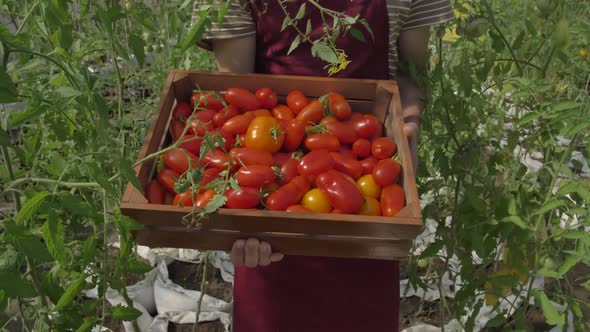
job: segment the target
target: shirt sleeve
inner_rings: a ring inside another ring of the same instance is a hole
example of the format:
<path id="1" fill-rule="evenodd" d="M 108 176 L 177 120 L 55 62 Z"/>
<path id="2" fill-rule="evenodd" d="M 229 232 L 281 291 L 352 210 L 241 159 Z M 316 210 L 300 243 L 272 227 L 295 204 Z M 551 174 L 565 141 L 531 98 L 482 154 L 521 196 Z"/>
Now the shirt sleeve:
<path id="1" fill-rule="evenodd" d="M 224 17 L 223 21 L 220 25 L 215 18 L 212 18 L 212 26 L 204 32 L 202 39 L 198 46 L 208 49 L 211 49 L 211 41 L 218 39 L 225 39 L 243 37 L 256 34 L 256 26 L 250 9 L 247 3 L 240 1 L 232 0 L 229 8 Z M 194 0 L 191 24 L 196 23 L 199 18 L 199 8 L 203 5 L 210 3 L 206 0 Z M 216 4 L 225 0 L 215 0 Z"/>
<path id="2" fill-rule="evenodd" d="M 413 0 L 410 9 L 408 17 L 402 26 L 402 30 L 412 29 L 422 27 L 434 25 L 447 22 L 454 19 L 454 13 L 451 5 L 450 0 Z"/>

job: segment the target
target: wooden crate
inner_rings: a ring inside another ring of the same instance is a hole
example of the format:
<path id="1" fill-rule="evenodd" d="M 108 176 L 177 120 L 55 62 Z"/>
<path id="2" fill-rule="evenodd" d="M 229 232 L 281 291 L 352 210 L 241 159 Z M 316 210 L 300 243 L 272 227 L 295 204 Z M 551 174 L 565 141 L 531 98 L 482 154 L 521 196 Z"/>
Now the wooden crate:
<path id="1" fill-rule="evenodd" d="M 134 234 L 137 244 L 153 247 L 167 247 L 230 251 L 234 240 L 255 237 L 269 242 L 274 251 L 296 255 L 366 258 L 392 260 L 401 260 L 407 257 L 412 242 L 423 229 L 420 207 L 407 139 L 402 133 L 403 120 L 398 89 L 396 81 L 357 79 L 341 79 L 317 77 L 219 73 L 172 70 L 167 79 L 158 109 L 155 113 L 150 127 L 138 156 L 138 160 L 163 148 L 169 142 L 168 129 L 172 111 L 177 102 L 188 100 L 196 84 L 203 90 L 222 91 L 230 87 L 243 87 L 253 91 L 262 87 L 271 87 L 283 101 L 289 91 L 299 89 L 309 98 L 316 98 L 331 91 L 339 92 L 346 97 L 354 111 L 375 114 L 385 125 L 385 132 L 394 138 L 401 156 L 402 172 L 402 183 L 406 196 L 406 206 L 394 217 L 383 217 L 266 211 L 256 210 L 221 209 L 207 219 L 199 230 L 187 227 L 182 221 L 183 217 L 191 213 L 192 209 L 165 205 L 148 204 L 146 198 L 132 185 L 128 184 L 121 203 L 122 212 L 143 224 L 144 228 Z M 144 186 L 153 178 L 156 160 L 152 159 L 135 168 L 140 183 Z"/>

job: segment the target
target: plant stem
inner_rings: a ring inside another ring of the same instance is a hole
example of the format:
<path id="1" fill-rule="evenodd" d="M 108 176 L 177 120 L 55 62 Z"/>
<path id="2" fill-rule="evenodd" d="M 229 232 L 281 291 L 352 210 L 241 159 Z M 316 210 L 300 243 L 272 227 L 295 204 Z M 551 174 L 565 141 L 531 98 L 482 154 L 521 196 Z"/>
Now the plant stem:
<path id="1" fill-rule="evenodd" d="M 24 53 L 42 57 L 58 66 L 64 73 L 67 77 L 70 83 L 78 89 L 80 89 L 79 85 L 78 84 L 71 73 L 60 63 L 56 60 L 51 57 L 44 54 L 29 50 L 23 49 L 11 49 L 11 52 L 18 53 Z"/>
<path id="2" fill-rule="evenodd" d="M 23 178 L 15 180 L 9 183 L 8 188 L 14 187 L 23 183 L 35 183 L 50 184 L 57 185 L 70 188 L 100 188 L 99 184 L 95 182 L 63 182 L 56 180 L 40 178 L 30 177 L 28 178 Z"/>
<path id="3" fill-rule="evenodd" d="M 543 202 L 541 206 L 547 203 L 552 195 L 553 189 L 557 180 L 557 179 L 560 174 L 561 170 L 570 156 L 573 151 L 577 139 L 580 134 L 578 132 L 572 139 L 569 144 L 567 149 L 562 156 L 556 168 L 553 172 L 552 178 L 550 184 L 547 189 Z M 541 230 L 542 222 L 544 214 L 539 214 L 535 223 L 535 228 L 537 235 Z"/>
<path id="4" fill-rule="evenodd" d="M 42 1 L 40 0 L 31 6 L 31 7 L 23 19 L 23 20 L 18 27 L 18 28 L 15 35 L 19 35 L 23 28 L 35 9 Z"/>
<path id="5" fill-rule="evenodd" d="M 103 331 L 102 330 L 103 325 L 106 314 L 106 304 L 107 282 L 107 270 L 108 248 L 108 243 L 107 226 L 108 222 L 107 205 L 107 195 L 105 190 L 103 188 L 102 192 L 103 204 L 103 216 L 104 220 L 103 233 L 103 241 L 104 251 L 102 264 L 103 272 L 102 282 L 103 284 L 103 290 L 104 294 L 102 294 L 102 306 L 101 321 L 99 331 Z"/>
<path id="6" fill-rule="evenodd" d="M 128 307 L 134 308 L 133 303 L 133 302 L 130 298 L 127 292 L 126 287 L 126 280 L 124 283 L 124 287 L 123 287 L 121 292 L 123 296 Z M 141 331 L 138 324 L 137 319 L 136 319 L 132 321 L 133 328 L 135 332 L 141 332 Z"/>
<path id="7" fill-rule="evenodd" d="M 197 307 L 196 315 L 195 318 L 195 322 L 193 326 L 193 332 L 196 332 L 198 325 L 199 318 L 201 310 L 202 302 L 204 296 L 208 270 L 207 268 L 208 264 L 208 261 L 209 251 L 206 251 L 202 262 L 203 267 L 202 268 L 202 273 L 200 289 L 201 294 L 198 300 Z"/>
<path id="8" fill-rule="evenodd" d="M 10 54 L 10 50 L 5 43 L 0 43 L 0 45 L 2 48 L 3 54 L 2 58 L 2 62 L 1 64 L 3 69 L 6 71 L 8 63 L 8 59 Z"/>
<path id="9" fill-rule="evenodd" d="M 13 171 L 10 158 L 7 150 L 5 146 L 0 146 L 0 150 L 5 163 L 6 168 L 7 170 L 8 176 L 11 181 L 15 181 L 15 177 Z M 18 192 L 13 191 L 12 194 L 14 202 L 15 202 L 16 212 L 20 211 L 21 208 L 20 199 Z"/>
<path id="10" fill-rule="evenodd" d="M 21 316 L 23 325 L 23 329 L 29 332 L 31 332 L 31 330 L 28 325 L 24 313 L 22 306 L 22 301 L 20 297 L 16 300 L 18 300 L 18 306 L 19 312 Z"/>

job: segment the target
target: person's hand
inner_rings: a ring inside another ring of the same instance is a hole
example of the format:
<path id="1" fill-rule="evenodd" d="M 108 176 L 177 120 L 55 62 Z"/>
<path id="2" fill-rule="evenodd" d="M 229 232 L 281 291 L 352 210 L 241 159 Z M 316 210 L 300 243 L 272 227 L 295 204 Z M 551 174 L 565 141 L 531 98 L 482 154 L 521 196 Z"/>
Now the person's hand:
<path id="1" fill-rule="evenodd" d="M 412 160 L 412 164 L 415 172 L 417 168 L 418 160 L 417 151 L 419 131 L 420 131 L 420 115 L 408 115 L 404 114 L 404 119 L 405 123 L 403 129 L 404 133 L 408 138 L 409 146 Z"/>
<path id="2" fill-rule="evenodd" d="M 283 259 L 284 255 L 280 253 L 273 253 L 270 244 L 266 242 L 261 242 L 257 239 L 253 238 L 249 238 L 248 240 L 237 240 L 233 245 L 230 255 L 230 259 L 236 268 L 237 267 L 244 265 L 250 268 L 254 268 L 258 266 L 268 266 L 273 262 L 277 262 Z"/>

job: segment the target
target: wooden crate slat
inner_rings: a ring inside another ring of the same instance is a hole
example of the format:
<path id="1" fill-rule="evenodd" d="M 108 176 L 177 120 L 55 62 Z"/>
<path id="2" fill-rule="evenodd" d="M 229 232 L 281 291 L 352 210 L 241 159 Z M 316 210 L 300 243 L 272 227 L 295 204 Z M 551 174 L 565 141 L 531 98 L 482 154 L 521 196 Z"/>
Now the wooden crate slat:
<path id="1" fill-rule="evenodd" d="M 138 244 L 162 247 L 189 248 L 204 250 L 215 250 L 230 251 L 234 242 L 239 239 L 243 239 L 244 235 L 258 238 L 262 241 L 269 241 L 272 245 L 274 251 L 290 255 L 346 257 L 391 260 L 398 260 L 407 258 L 412 242 L 383 239 L 372 239 L 368 243 L 367 239 L 350 237 L 321 237 L 276 233 L 255 233 L 245 234 L 235 231 L 222 231 L 212 230 L 188 231 L 165 227 L 147 227 L 135 233 L 135 239 Z"/>

